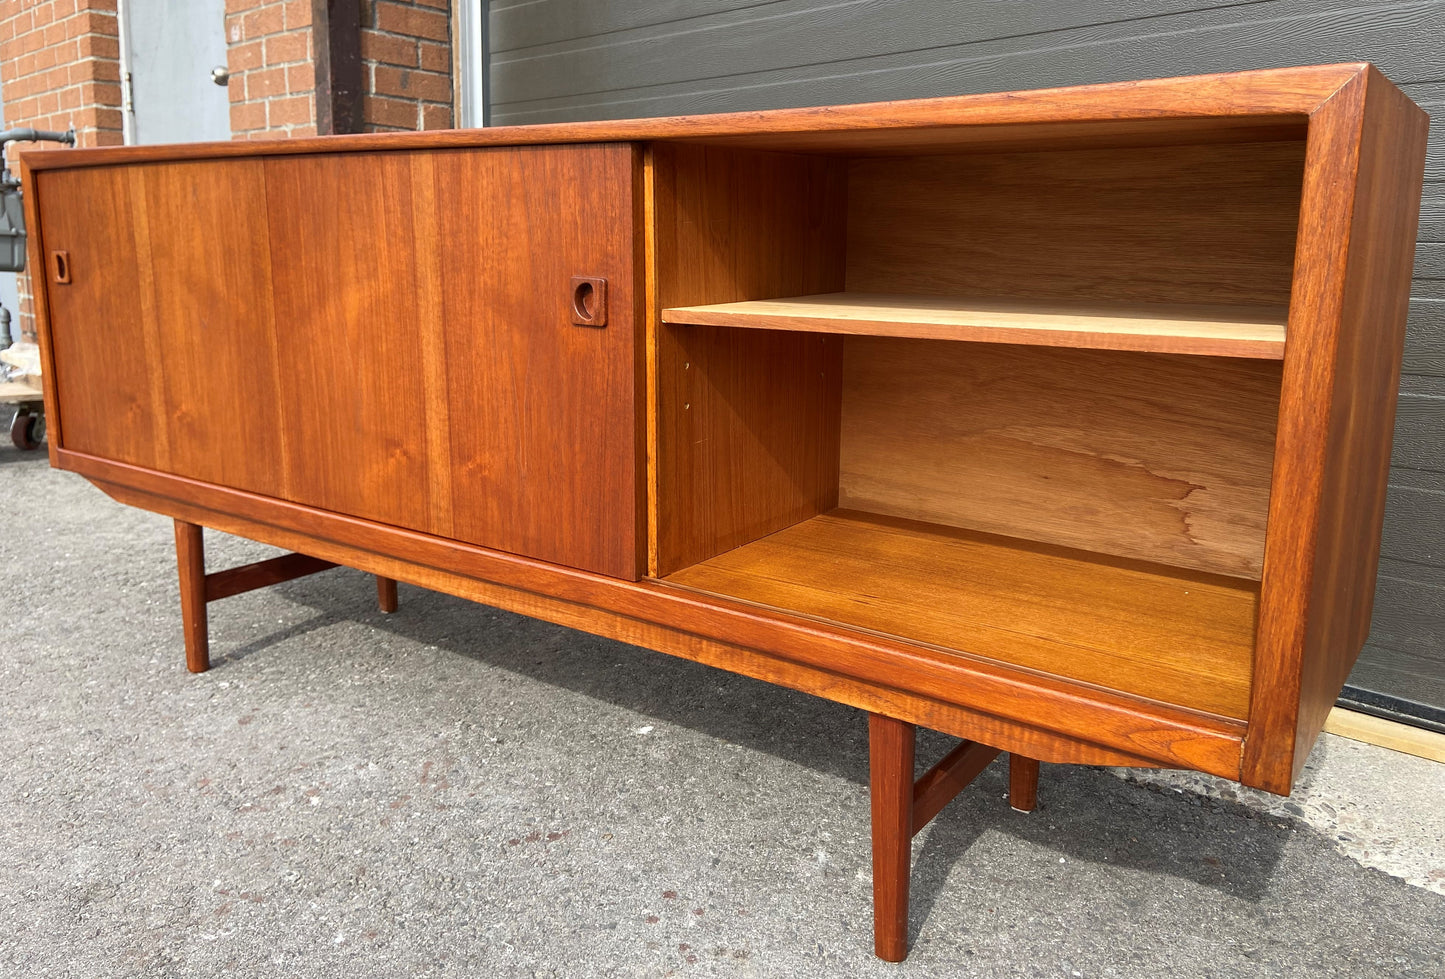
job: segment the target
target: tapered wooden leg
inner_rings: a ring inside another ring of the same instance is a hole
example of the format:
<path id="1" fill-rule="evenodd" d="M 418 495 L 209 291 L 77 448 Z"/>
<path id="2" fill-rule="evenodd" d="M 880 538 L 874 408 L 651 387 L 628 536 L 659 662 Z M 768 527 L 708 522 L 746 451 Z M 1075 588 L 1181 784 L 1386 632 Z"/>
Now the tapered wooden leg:
<path id="1" fill-rule="evenodd" d="M 902 962 L 907 954 L 910 869 L 913 826 L 915 725 L 876 714 L 869 714 L 875 945 L 876 954 L 888 962 Z"/>
<path id="2" fill-rule="evenodd" d="M 187 667 L 193 674 L 209 670 L 208 621 L 204 548 L 201 526 L 175 519 L 175 531 L 183 628 Z"/>
<path id="3" fill-rule="evenodd" d="M 376 582 L 379 608 L 384 613 L 394 613 L 398 608 L 397 582 L 392 579 L 377 575 Z"/>
<path id="4" fill-rule="evenodd" d="M 1036 806 L 1040 762 L 1034 759 L 1011 753 L 1009 757 L 1009 796 L 1011 808 L 1021 812 L 1032 812 Z"/>

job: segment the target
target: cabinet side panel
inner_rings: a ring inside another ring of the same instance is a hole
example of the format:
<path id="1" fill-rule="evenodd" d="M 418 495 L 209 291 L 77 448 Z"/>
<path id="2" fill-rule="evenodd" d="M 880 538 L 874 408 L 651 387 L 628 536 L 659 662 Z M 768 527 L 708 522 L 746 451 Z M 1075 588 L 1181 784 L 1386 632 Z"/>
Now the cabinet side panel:
<path id="1" fill-rule="evenodd" d="M 425 375 L 416 324 L 440 311 L 421 307 L 415 281 L 410 160 L 406 154 L 338 154 L 266 160 L 265 167 L 276 319 L 289 433 L 285 446 L 290 475 L 291 500 L 412 529 L 429 529 L 428 449 L 420 379 Z"/>
<path id="2" fill-rule="evenodd" d="M 1281 370 L 1276 362 L 850 336 L 845 340 L 840 502 L 846 507 L 1215 573 L 1258 579 L 1261 569 Z"/>
<path id="3" fill-rule="evenodd" d="M 806 334 L 656 324 L 657 428 L 657 575 L 662 576 L 832 508 L 837 502 L 841 338 Z M 677 145 L 656 145 L 654 163 L 658 308 L 765 298 L 841 290 L 844 276 L 845 174 L 843 160 Z"/>
<path id="4" fill-rule="evenodd" d="M 435 159 L 446 336 L 454 534 L 458 539 L 580 569 L 635 580 L 641 571 L 637 351 L 633 221 L 635 149 L 629 144 L 496 148 L 438 154 Z M 606 279 L 606 325 L 577 325 L 573 311 L 574 276 Z"/>
<path id="5" fill-rule="evenodd" d="M 1371 620 L 1420 203 L 1428 123 L 1425 114 L 1372 67 L 1366 79 L 1365 113 L 1336 354 L 1337 362 L 1329 423 L 1317 547 L 1306 631 L 1293 772 L 1297 776 L 1367 637 Z"/>
<path id="6" fill-rule="evenodd" d="M 1417 227 L 1426 133 L 1426 117 L 1372 68 L 1364 68 L 1323 105 L 1311 119 L 1304 196 L 1281 395 L 1280 416 L 1262 585 L 1254 687 L 1240 778 L 1248 784 L 1287 795 L 1366 637 L 1372 606 L 1414 238 Z"/>
<path id="7" fill-rule="evenodd" d="M 116 167 L 36 173 L 40 217 L 45 239 L 45 252 L 31 274 L 45 279 L 56 407 L 64 420 L 64 447 L 110 459 L 158 469 L 165 462 L 163 408 L 156 391 L 161 373 L 144 319 L 136 229 L 144 219 L 134 168 Z M 68 256 L 68 283 L 57 283 L 54 255 L 58 251 Z"/>
<path id="8" fill-rule="evenodd" d="M 152 165 L 138 169 L 146 203 L 160 375 L 164 388 L 171 472 L 268 495 L 285 496 L 286 456 L 278 449 L 284 430 L 271 290 L 271 271 L 262 162 L 239 160 Z"/>

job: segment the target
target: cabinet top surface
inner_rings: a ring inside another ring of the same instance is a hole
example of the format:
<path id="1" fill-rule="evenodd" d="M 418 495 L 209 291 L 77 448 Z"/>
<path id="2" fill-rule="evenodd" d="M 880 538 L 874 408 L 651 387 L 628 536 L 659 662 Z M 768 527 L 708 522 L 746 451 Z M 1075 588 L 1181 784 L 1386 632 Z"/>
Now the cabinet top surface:
<path id="1" fill-rule="evenodd" d="M 850 105 L 668 117 L 423 132 L 323 136 L 281 140 L 23 151 L 23 163 L 32 170 L 128 163 L 343 152 L 484 147 L 533 144 L 667 140 L 703 142 L 800 152 L 899 153 L 1043 143 L 1086 143 L 1103 139 L 1127 141 L 1303 138 L 1305 119 L 1352 79 L 1373 69 L 1366 62 L 1308 67 L 1274 69 L 1071 87 Z"/>

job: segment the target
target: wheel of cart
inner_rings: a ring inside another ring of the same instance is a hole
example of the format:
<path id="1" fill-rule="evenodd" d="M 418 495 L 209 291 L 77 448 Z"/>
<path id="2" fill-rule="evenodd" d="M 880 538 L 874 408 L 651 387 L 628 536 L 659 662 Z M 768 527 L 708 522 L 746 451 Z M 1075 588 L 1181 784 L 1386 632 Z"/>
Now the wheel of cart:
<path id="1" fill-rule="evenodd" d="M 44 439 L 44 425 L 43 402 L 40 393 L 33 387 L 22 382 L 0 382 L 0 403 L 15 405 L 15 414 L 10 427 L 10 439 L 17 449 L 33 450 L 39 447 Z"/>
<path id="2" fill-rule="evenodd" d="M 33 450 L 39 448 L 44 439 L 44 421 L 43 408 L 38 405 L 23 405 L 18 407 L 10 429 L 11 441 L 18 450 Z"/>

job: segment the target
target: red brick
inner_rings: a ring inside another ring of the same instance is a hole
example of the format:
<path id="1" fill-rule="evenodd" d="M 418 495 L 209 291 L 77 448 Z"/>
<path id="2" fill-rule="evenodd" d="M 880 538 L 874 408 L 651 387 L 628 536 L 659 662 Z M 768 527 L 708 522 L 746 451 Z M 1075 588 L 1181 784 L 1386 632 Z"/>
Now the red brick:
<path id="1" fill-rule="evenodd" d="M 363 117 L 366 122 L 384 126 L 389 126 L 414 131 L 418 120 L 418 110 L 415 102 L 394 100 L 366 94 L 363 100 Z"/>
<path id="2" fill-rule="evenodd" d="M 121 90 L 118 84 L 103 82 L 85 82 L 80 85 L 82 102 L 86 104 L 101 106 L 119 106 L 121 102 Z"/>
<path id="3" fill-rule="evenodd" d="M 315 67 L 312 62 L 301 63 L 286 67 L 286 82 L 287 92 L 292 94 L 309 93 L 315 90 Z"/>
<path id="4" fill-rule="evenodd" d="M 292 137 L 296 137 L 313 136 L 317 135 L 315 124 L 307 124 L 290 128 L 288 135 Z"/>
<path id="5" fill-rule="evenodd" d="M 375 26 L 379 29 L 391 33 L 448 42 L 450 36 L 448 16 L 441 12 L 379 0 L 376 5 Z"/>
<path id="6" fill-rule="evenodd" d="M 269 102 L 268 124 L 272 127 L 298 125 L 303 125 L 312 121 L 311 101 L 308 96 L 303 95 L 280 99 L 274 99 Z"/>
<path id="7" fill-rule="evenodd" d="M 309 41 L 310 31 L 287 31 L 289 32 L 267 38 L 265 42 L 265 63 L 269 65 L 277 65 L 306 60 L 310 57 Z"/>
<path id="8" fill-rule="evenodd" d="M 100 80 L 111 81 L 120 83 L 120 76 L 119 63 L 115 61 L 98 59 L 91 59 L 79 63 L 91 65 L 92 77 Z"/>
<path id="9" fill-rule="evenodd" d="M 108 11 L 100 11 L 92 10 L 78 13 L 77 17 L 68 21 L 63 25 L 67 36 L 76 36 L 86 33 L 97 33 L 112 36 L 118 36 L 113 2 Z"/>
<path id="10" fill-rule="evenodd" d="M 262 70 L 247 72 L 245 78 L 247 99 L 265 98 L 275 95 L 282 95 L 286 93 L 286 68 L 267 68 Z"/>
<path id="11" fill-rule="evenodd" d="M 227 64 L 230 72 L 237 73 L 261 67 L 264 63 L 264 41 L 253 41 L 243 43 L 229 45 L 227 52 Z"/>
<path id="12" fill-rule="evenodd" d="M 422 110 L 422 129 L 427 130 L 449 129 L 453 127 L 453 117 L 451 105 L 423 105 Z"/>
<path id="13" fill-rule="evenodd" d="M 242 19 L 242 39 L 250 40 L 281 32 L 285 27 L 285 19 L 283 8 L 278 5 L 270 5 L 245 14 Z"/>
<path id="14" fill-rule="evenodd" d="M 310 27 L 312 23 L 311 6 L 310 0 L 287 0 L 284 6 L 285 11 L 284 18 L 287 29 Z"/>
<path id="15" fill-rule="evenodd" d="M 230 113 L 231 127 L 233 134 L 265 128 L 267 121 L 266 104 L 262 102 L 236 104 L 231 107 Z"/>
<path id="16" fill-rule="evenodd" d="M 361 34 L 361 54 L 364 60 L 387 63 L 407 67 L 418 67 L 418 45 L 416 41 L 384 34 L 371 30 L 364 29 Z"/>
<path id="17" fill-rule="evenodd" d="M 449 78 L 434 73 L 408 70 L 378 64 L 374 69 L 373 90 L 378 95 L 408 98 L 416 100 L 438 102 L 450 101 L 452 92 Z"/>
<path id="18" fill-rule="evenodd" d="M 422 42 L 420 46 L 420 65 L 423 69 L 450 74 L 452 67 L 452 54 L 450 45 Z"/>
<path id="19" fill-rule="evenodd" d="M 89 110 L 93 115 L 94 123 L 97 128 L 120 131 L 122 127 L 122 115 L 119 108 L 109 108 L 97 107 Z"/>

